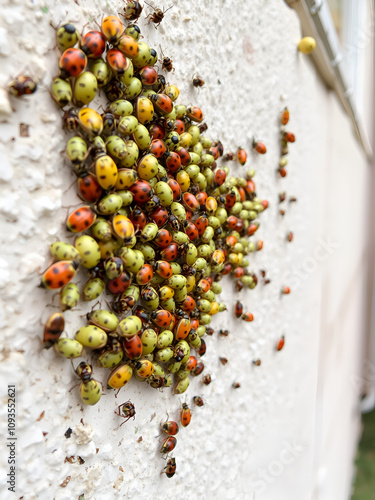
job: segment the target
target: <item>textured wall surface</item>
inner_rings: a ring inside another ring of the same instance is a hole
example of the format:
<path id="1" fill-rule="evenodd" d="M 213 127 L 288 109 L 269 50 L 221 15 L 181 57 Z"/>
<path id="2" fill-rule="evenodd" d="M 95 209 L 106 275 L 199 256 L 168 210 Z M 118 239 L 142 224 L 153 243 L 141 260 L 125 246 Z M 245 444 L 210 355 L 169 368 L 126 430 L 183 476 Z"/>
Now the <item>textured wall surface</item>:
<path id="1" fill-rule="evenodd" d="M 206 369 L 214 378 L 208 388 L 195 379 L 184 397 L 172 396 L 169 390 L 159 392 L 133 380 L 116 398 L 109 392 L 96 406 L 83 408 L 76 390 L 68 391 L 78 382 L 69 362 L 42 348 L 42 323 L 53 310 L 51 292 L 38 289 L 38 270 L 48 265 L 48 246 L 57 237 L 68 238 L 64 225 L 67 206 L 78 204 L 72 171 L 62 153 L 68 137 L 61 129 L 61 114 L 47 93 L 52 77 L 58 73 L 54 26 L 70 21 L 81 28 L 89 21 L 94 30 L 102 15 L 117 13 L 124 2 L 91 0 L 43 1 L 3 0 L 0 15 L 0 88 L 19 72 L 30 73 L 41 83 L 37 94 L 10 102 L 2 89 L 0 95 L 0 235 L 2 246 L 0 261 L 1 327 L 1 436 L 6 436 L 6 384 L 17 384 L 17 496 L 7 491 L 5 439 L 2 443 L 0 487 L 2 499 L 71 500 L 83 494 L 85 499 L 137 498 L 142 499 L 209 498 L 254 500 L 315 499 L 348 499 L 359 423 L 357 377 L 361 372 L 366 244 L 368 165 L 334 96 L 325 89 L 308 58 L 295 51 L 300 35 L 298 18 L 281 0 L 248 0 L 235 10 L 231 1 L 192 2 L 171 0 L 164 8 L 173 5 L 158 29 L 139 21 L 145 41 L 173 59 L 175 70 L 167 79 L 180 88 L 179 103 L 196 104 L 204 110 L 209 137 L 221 139 L 227 151 L 243 146 L 249 150 L 253 134 L 265 142 L 269 151 L 264 157 L 250 152 L 246 169 L 231 165 L 234 175 L 255 167 L 257 194 L 271 205 L 261 216 L 259 235 L 264 241 L 264 249 L 249 257 L 255 273 L 264 268 L 272 283 L 238 295 L 256 319 L 250 324 L 234 320 L 232 309 L 236 299 L 232 282 L 224 279 L 222 297 L 230 311 L 214 317 L 213 328 L 229 328 L 228 338 L 207 337 Z M 194 410 L 190 427 L 180 430 L 174 454 L 178 465 L 177 474 L 171 480 L 160 474 L 166 462 L 160 457 L 160 423 L 167 414 L 176 419 L 182 402 L 200 394 L 207 404 Z M 279 115 L 286 104 L 291 112 L 290 128 L 298 138 L 290 148 L 288 176 L 282 180 L 276 173 L 279 156 Z M 137 417 L 119 428 L 116 406 L 129 399 L 136 405 Z M 65 314 L 68 335 L 84 324 L 85 305 Z M 299 198 L 296 204 L 285 203 L 286 216 L 279 216 L 278 192 Z M 193 89 L 191 79 L 197 73 L 207 81 L 203 90 Z M 283 333 L 287 339 L 284 350 L 276 354 L 274 345 Z M 20 137 L 20 123 L 29 124 L 30 137 Z M 108 373 L 95 366 L 95 377 L 103 381 Z M 279 296 L 282 285 L 293 288 L 290 296 Z M 285 234 L 294 231 L 294 243 L 286 243 Z M 226 367 L 220 364 L 219 355 L 229 358 Z M 69 440 L 63 435 L 69 427 L 74 430 Z M 254 358 L 262 359 L 261 367 L 251 365 Z M 235 380 L 242 384 L 238 391 L 230 387 Z M 69 475 L 70 483 L 61 486 Z"/>

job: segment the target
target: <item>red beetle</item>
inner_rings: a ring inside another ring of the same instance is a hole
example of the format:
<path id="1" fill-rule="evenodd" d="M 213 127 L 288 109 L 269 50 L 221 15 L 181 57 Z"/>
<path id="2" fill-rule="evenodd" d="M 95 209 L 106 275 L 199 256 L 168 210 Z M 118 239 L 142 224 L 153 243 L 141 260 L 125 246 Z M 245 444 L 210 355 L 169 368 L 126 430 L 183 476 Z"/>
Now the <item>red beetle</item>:
<path id="1" fill-rule="evenodd" d="M 204 403 L 203 399 L 199 396 L 194 396 L 193 399 L 194 404 L 199 407 L 203 406 L 204 404 Z"/>
<path id="2" fill-rule="evenodd" d="M 204 368 L 204 363 L 200 361 L 201 362 L 198 362 L 196 366 L 191 371 L 192 376 L 198 376 L 203 372 Z"/>
<path id="3" fill-rule="evenodd" d="M 152 85 L 157 81 L 158 76 L 157 72 L 153 67 L 149 66 L 144 66 L 139 72 L 138 74 L 141 81 L 143 85 L 151 86 Z"/>
<path id="4" fill-rule="evenodd" d="M 199 356 L 203 356 L 206 352 L 206 343 L 204 339 L 202 337 L 201 339 L 201 344 L 197 352 L 198 352 Z"/>
<path id="5" fill-rule="evenodd" d="M 167 434 L 173 436 L 177 434 L 179 430 L 178 424 L 176 422 L 172 421 L 168 421 L 163 424 L 162 425 L 162 431 Z"/>
<path id="6" fill-rule="evenodd" d="M 238 301 L 237 300 L 235 307 L 235 314 L 236 318 L 240 318 L 242 316 L 243 312 L 243 304 Z"/>
<path id="7" fill-rule="evenodd" d="M 111 293 L 115 294 L 119 294 L 124 292 L 129 286 L 131 282 L 131 277 L 128 273 L 124 272 L 117 278 L 116 278 L 109 280 L 108 285 L 108 289 Z"/>
<path id="8" fill-rule="evenodd" d="M 149 219 L 155 223 L 159 228 L 164 226 L 169 220 L 169 216 L 168 211 L 165 207 L 161 206 L 157 208 L 149 215 Z"/>
<path id="9" fill-rule="evenodd" d="M 208 225 L 208 219 L 206 215 L 202 215 L 194 223 L 198 231 L 199 236 L 203 236 L 202 235 L 207 227 Z"/>
<path id="10" fill-rule="evenodd" d="M 123 342 L 124 351 L 128 358 L 134 360 L 132 359 L 137 359 L 141 357 L 142 355 L 142 343 L 140 337 L 136 335 L 130 338 L 125 338 Z"/>
<path id="11" fill-rule="evenodd" d="M 145 214 L 139 207 L 135 207 L 131 214 L 130 214 L 129 218 L 133 224 L 135 229 L 137 229 L 142 230 L 145 226 L 147 222 L 147 219 Z"/>
<path id="12" fill-rule="evenodd" d="M 284 138 L 286 142 L 293 143 L 295 142 L 295 135 L 293 133 L 289 132 L 285 132 L 283 135 L 283 139 Z"/>
<path id="13" fill-rule="evenodd" d="M 184 366 L 184 370 L 190 371 L 194 369 L 196 367 L 197 363 L 197 358 L 194 356 L 190 356 L 187 362 Z"/>
<path id="14" fill-rule="evenodd" d="M 141 180 L 137 180 L 130 186 L 129 191 L 131 191 L 133 195 L 134 199 L 135 202 L 142 205 L 146 203 L 152 196 L 153 191 L 151 186 L 147 181 Z"/>
<path id="15" fill-rule="evenodd" d="M 237 154 L 237 158 L 240 164 L 243 165 L 246 163 L 247 159 L 247 154 L 244 148 L 238 148 Z"/>
<path id="16" fill-rule="evenodd" d="M 203 119 L 203 113 L 199 107 L 195 106 L 191 106 L 187 107 L 186 115 L 193 121 L 201 123 Z"/>
<path id="17" fill-rule="evenodd" d="M 254 317 L 252 313 L 245 313 L 241 315 L 241 319 L 242 319 L 247 322 L 252 322 L 254 319 Z"/>
<path id="18" fill-rule="evenodd" d="M 279 340 L 277 344 L 276 349 L 278 351 L 282 350 L 285 344 L 285 339 L 284 334 Z"/>
<path id="19" fill-rule="evenodd" d="M 169 262 L 176 260 L 179 254 L 178 245 L 175 243 L 171 243 L 171 244 L 164 248 L 163 249 L 160 253 L 161 258 Z"/>
<path id="20" fill-rule="evenodd" d="M 185 132 L 185 125 L 183 121 L 179 119 L 176 119 L 174 123 L 173 128 L 177 133 L 181 135 L 181 134 Z"/>
<path id="21" fill-rule="evenodd" d="M 84 35 L 81 40 L 80 43 L 81 50 L 85 53 L 88 58 L 93 59 L 99 58 L 104 52 L 106 47 L 106 39 L 102 33 L 98 31 L 92 30 Z"/>
<path id="22" fill-rule="evenodd" d="M 47 320 L 44 327 L 44 331 L 43 338 L 44 348 L 48 349 L 54 345 L 60 337 L 63 331 L 64 331 L 65 323 L 64 317 L 62 313 L 58 312 L 52 314 Z"/>
<path id="23" fill-rule="evenodd" d="M 173 240 L 172 235 L 167 229 L 163 229 L 159 230 L 156 236 L 153 241 L 156 245 L 162 248 L 166 248 L 167 247 L 171 244 Z"/>
<path id="24" fill-rule="evenodd" d="M 177 324 L 174 329 L 174 335 L 176 340 L 179 341 L 185 339 L 188 335 L 190 331 L 191 325 L 191 323 L 189 319 L 183 318 Z"/>
<path id="25" fill-rule="evenodd" d="M 192 241 L 198 238 L 199 237 L 199 233 L 197 228 L 194 223 L 191 222 L 187 220 L 185 221 L 184 222 L 184 227 L 186 235 L 188 236 L 191 241 Z"/>
<path id="26" fill-rule="evenodd" d="M 163 94 L 152 94 L 148 97 L 153 103 L 156 110 L 159 114 L 168 114 L 172 112 L 173 108 L 173 103 L 172 101 L 167 95 Z"/>
<path id="27" fill-rule="evenodd" d="M 150 316 L 153 321 L 159 326 L 165 328 L 169 327 L 171 325 L 172 319 L 172 315 L 169 311 L 165 310 L 161 310 L 157 311 L 153 311 Z"/>
<path id="28" fill-rule="evenodd" d="M 165 129 L 159 124 L 155 124 L 157 123 L 153 124 L 149 127 L 149 133 L 151 138 L 154 139 L 164 139 L 165 135 Z"/>
<path id="29" fill-rule="evenodd" d="M 169 478 L 173 477 L 176 471 L 176 462 L 175 458 L 170 458 L 167 463 L 166 467 L 164 468 L 166 476 Z M 162 471 L 161 475 L 163 473 Z"/>
<path id="30" fill-rule="evenodd" d="M 97 202 L 101 198 L 102 192 L 102 188 L 99 184 L 94 176 L 90 174 L 88 174 L 78 179 L 78 189 L 82 197 L 87 201 L 93 203 Z"/>
<path id="31" fill-rule="evenodd" d="M 265 154 L 267 151 L 266 147 L 263 143 L 255 141 L 255 139 L 253 139 L 252 145 L 255 150 L 260 154 Z"/>
<path id="32" fill-rule="evenodd" d="M 287 107 L 285 107 L 283 112 L 282 114 L 281 121 L 282 125 L 286 125 L 289 121 L 289 111 Z"/>
<path id="33" fill-rule="evenodd" d="M 181 158 L 177 152 L 171 151 L 170 153 L 169 151 L 165 158 L 165 165 L 167 169 L 171 172 L 175 172 L 180 169 L 181 165 Z"/>
<path id="34" fill-rule="evenodd" d="M 62 55 L 59 62 L 60 76 L 63 80 L 72 77 L 76 77 L 82 73 L 85 69 L 87 65 L 87 58 L 85 54 L 82 50 L 73 48 L 68 48 Z"/>
<path id="35" fill-rule="evenodd" d="M 107 53 L 106 58 L 107 62 L 110 67 L 116 74 L 120 76 L 124 74 L 127 69 L 129 65 L 129 61 L 121 51 L 116 49 L 110 49 Z"/>
<path id="36" fill-rule="evenodd" d="M 174 449 L 177 443 L 177 439 L 175 437 L 171 436 L 169 437 L 163 441 L 160 451 L 160 453 L 164 454 L 168 453 Z"/>
<path id="37" fill-rule="evenodd" d="M 157 158 L 158 158 L 162 157 L 165 153 L 166 151 L 166 147 L 164 141 L 160 139 L 155 139 L 151 142 L 149 151 L 152 154 Z"/>
<path id="38" fill-rule="evenodd" d="M 171 277 L 173 275 L 173 271 L 172 267 L 169 263 L 168 261 L 158 260 L 160 261 L 155 262 L 154 267 L 155 272 L 160 276 L 166 279 Z"/>
<path id="39" fill-rule="evenodd" d="M 136 280 L 139 286 L 140 285 L 144 285 L 148 283 L 153 278 L 153 274 L 154 274 L 152 266 L 148 264 L 144 264 L 141 268 L 136 275 Z"/>
<path id="40" fill-rule="evenodd" d="M 190 424 L 191 418 L 191 412 L 187 404 L 183 402 L 182 406 L 180 418 L 181 425 L 184 427 L 186 427 Z"/>
<path id="41" fill-rule="evenodd" d="M 96 213 L 92 210 L 90 206 L 82 206 L 75 210 L 69 215 L 67 219 L 66 226 L 67 230 L 76 233 L 81 232 L 87 229 L 92 226 L 96 219 Z"/>

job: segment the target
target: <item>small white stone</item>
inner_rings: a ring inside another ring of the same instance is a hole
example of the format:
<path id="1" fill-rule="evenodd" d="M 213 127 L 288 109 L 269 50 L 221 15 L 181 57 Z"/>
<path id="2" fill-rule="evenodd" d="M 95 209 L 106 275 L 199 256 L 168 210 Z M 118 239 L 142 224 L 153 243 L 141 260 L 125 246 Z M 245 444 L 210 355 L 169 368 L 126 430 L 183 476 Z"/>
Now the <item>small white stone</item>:
<path id="1" fill-rule="evenodd" d="M 56 190 L 56 194 L 53 194 L 52 189 L 48 195 L 39 197 L 33 200 L 32 207 L 36 215 L 39 217 L 44 214 L 47 215 L 55 212 L 59 208 L 61 207 L 61 192 Z"/>
<path id="2" fill-rule="evenodd" d="M 4 56 L 8 56 L 10 53 L 10 49 L 7 34 L 6 30 L 4 28 L 0 28 L 0 55 Z"/>
<path id="3" fill-rule="evenodd" d="M 102 459 L 106 460 L 110 460 L 113 458 L 113 454 L 112 452 L 113 448 L 111 444 L 110 443 L 106 443 L 105 445 L 100 448 L 100 455 Z"/>
<path id="4" fill-rule="evenodd" d="M 73 434 L 77 443 L 77 444 L 81 445 L 89 443 L 93 438 L 95 434 L 94 428 L 92 426 L 88 425 L 84 425 L 80 424 L 75 427 L 73 431 Z"/>
<path id="5" fill-rule="evenodd" d="M 12 374 L 12 381 L 8 383 L 16 384 L 17 388 L 17 393 L 20 394 L 21 390 L 20 381 L 25 378 L 26 372 L 26 359 L 24 354 L 14 351 L 11 352 L 3 352 L 1 356 L 0 371 L 0 379 L 5 380 L 9 380 L 9 374 Z M 3 397 L 7 389 L 6 386 L 0 388 L 0 396 Z M 17 370 L 13 370 L 16 365 Z"/>
<path id="6" fill-rule="evenodd" d="M 34 161 L 40 159 L 43 153 L 43 149 L 39 146 L 35 145 L 34 147 L 32 144 L 22 143 L 24 144 L 18 144 L 13 153 L 13 157 L 16 159 L 22 158 L 26 158 L 30 159 Z"/>
<path id="7" fill-rule="evenodd" d="M 57 449 L 51 453 L 48 458 L 48 464 L 51 466 L 55 465 L 60 466 L 62 462 L 63 464 L 64 458 L 63 453 L 61 449 Z"/>
<path id="8" fill-rule="evenodd" d="M 4 144 L 10 149 L 8 144 L 12 139 L 18 135 L 18 124 L 12 123 L 4 123 L 1 128 L 2 128 L 1 132 L 0 141 Z"/>
<path id="9" fill-rule="evenodd" d="M 35 51 L 35 44 L 32 40 L 24 38 L 19 37 L 17 40 L 19 46 L 29 51 Z"/>
<path id="10" fill-rule="evenodd" d="M 9 9 L 2 9 L 2 17 L 4 22 L 8 27 L 8 32 L 13 34 L 18 35 L 22 32 L 22 29 L 24 22 L 23 14 L 22 9 L 17 9 L 13 8 L 13 9 L 7 8 Z"/>
<path id="11" fill-rule="evenodd" d="M 46 112 L 41 112 L 40 117 L 42 122 L 46 123 L 55 122 L 56 120 L 56 116 L 54 113 Z"/>
<path id="12" fill-rule="evenodd" d="M 7 317 L 6 319 L 5 309 L 2 303 L 0 303 L 0 329 L 2 330 L 6 327 L 7 323 Z"/>
<path id="13" fill-rule="evenodd" d="M 7 181 L 11 180 L 13 176 L 13 168 L 8 159 L 5 149 L 3 145 L 0 145 L 0 180 Z"/>
<path id="14" fill-rule="evenodd" d="M 45 258 L 39 254 L 35 253 L 28 253 L 23 256 L 20 261 L 19 267 L 19 271 L 21 275 L 19 278 L 20 280 L 29 279 L 31 275 L 35 275 L 43 266 L 45 262 Z"/>
<path id="15" fill-rule="evenodd" d="M 0 288 L 3 288 L 8 285 L 10 281 L 10 277 L 9 264 L 4 259 L 0 259 Z"/>
<path id="16" fill-rule="evenodd" d="M 33 57 L 30 64 L 33 70 L 33 76 L 35 76 L 39 82 L 42 80 L 47 71 L 45 63 L 43 59 L 39 57 Z"/>
<path id="17" fill-rule="evenodd" d="M 70 439 L 65 440 L 70 443 L 65 447 L 65 452 L 66 456 L 74 456 L 78 453 L 79 454 L 77 451 L 77 447 L 78 448 L 75 442 Z"/>
<path id="18" fill-rule="evenodd" d="M 15 193 L 4 192 L 0 198 L 0 212 L 4 214 L 8 220 L 15 221 L 18 219 L 20 208 L 19 195 Z"/>
<path id="19" fill-rule="evenodd" d="M 35 456 L 33 456 L 34 460 L 33 459 L 29 462 L 26 465 L 26 469 L 27 471 L 33 479 L 34 482 L 39 480 L 43 477 L 44 473 L 43 469 L 40 465 L 39 461 L 35 460 Z M 23 441 L 22 444 L 23 446 Z"/>
<path id="20" fill-rule="evenodd" d="M 1 87 L 0 92 L 0 118 L 3 122 L 6 118 L 9 118 L 12 114 L 12 108 L 9 99 L 9 95 L 7 91 Z"/>
<path id="21" fill-rule="evenodd" d="M 96 454 L 96 446 L 95 444 L 92 440 L 91 442 L 85 445 L 79 446 L 79 447 L 76 454 L 86 460 L 95 456 Z"/>
<path id="22" fill-rule="evenodd" d="M 26 188 L 30 191 L 33 191 L 39 188 L 43 187 L 45 179 L 44 174 L 42 171 L 38 170 L 34 168 L 25 168 L 24 171 L 24 176 L 23 183 Z"/>

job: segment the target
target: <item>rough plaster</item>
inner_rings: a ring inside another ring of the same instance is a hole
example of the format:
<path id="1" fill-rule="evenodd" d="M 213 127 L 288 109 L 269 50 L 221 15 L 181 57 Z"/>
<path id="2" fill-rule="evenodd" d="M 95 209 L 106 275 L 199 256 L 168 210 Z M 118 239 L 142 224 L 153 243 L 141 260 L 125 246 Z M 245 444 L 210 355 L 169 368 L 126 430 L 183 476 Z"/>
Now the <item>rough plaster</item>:
<path id="1" fill-rule="evenodd" d="M 68 238 L 64 228 L 66 206 L 78 203 L 74 188 L 67 188 L 75 179 L 61 153 L 68 138 L 61 128 L 61 113 L 49 98 L 48 87 L 58 68 L 53 27 L 69 21 L 81 28 L 86 22 L 120 10 L 123 2 L 91 0 L 58 1 L 3 1 L 0 17 L 0 83 L 2 87 L 19 72 L 29 72 L 41 82 L 37 95 L 11 101 L 12 113 L 5 92 L 0 93 L 1 128 L 0 141 L 0 234 L 2 246 L 0 270 L 2 361 L 0 365 L 2 399 L 0 433 L 6 435 L 6 384 L 17 384 L 17 498 L 69 500 L 84 493 L 86 499 L 138 498 L 147 499 L 203 498 L 273 500 L 323 498 L 339 500 L 348 498 L 358 415 L 344 427 L 349 445 L 331 445 L 332 462 L 345 461 L 349 479 L 343 484 L 341 473 L 330 475 L 330 462 L 322 451 L 341 410 L 330 407 L 318 382 L 323 356 L 322 347 L 330 334 L 328 315 L 337 311 L 363 254 L 341 251 L 349 236 L 340 225 L 361 215 L 366 199 L 366 165 L 346 119 L 335 103 L 335 97 L 323 87 L 310 61 L 295 50 L 300 35 L 298 18 L 279 0 L 247 0 L 236 11 L 230 1 L 193 2 L 170 0 L 172 6 L 157 31 L 142 18 L 139 23 L 146 42 L 172 57 L 175 70 L 167 79 L 181 88 L 179 102 L 198 104 L 204 111 L 210 137 L 221 139 L 227 150 L 249 146 L 253 133 L 267 144 L 268 151 L 264 158 L 250 153 L 246 168 L 256 168 L 257 193 L 270 202 L 270 208 L 262 215 L 259 236 L 265 242 L 263 251 L 251 256 L 251 269 L 266 269 L 272 283 L 238 295 L 256 317 L 252 324 L 236 323 L 230 311 L 214 318 L 213 328 L 226 327 L 232 332 L 227 338 L 207 337 L 206 371 L 214 376 L 208 388 L 195 379 L 184 397 L 172 396 L 170 391 L 158 392 L 133 380 L 115 399 L 113 392 L 104 396 L 97 406 L 83 408 L 76 390 L 68 391 L 77 381 L 69 362 L 42 348 L 40 323 L 52 312 L 52 293 L 38 289 L 38 270 L 48 263 L 48 245 L 57 237 Z M 166 462 L 160 456 L 159 424 L 167 415 L 176 419 L 181 402 L 197 394 L 203 396 L 207 405 L 194 411 L 191 426 L 180 431 L 176 448 L 177 474 L 171 480 L 160 474 Z M 329 207 L 326 196 L 333 191 L 343 192 L 331 184 L 339 181 L 352 189 L 339 174 L 327 176 L 331 166 L 348 171 L 354 161 L 359 173 L 355 180 L 360 196 L 345 221 L 338 206 Z M 281 180 L 275 173 L 279 155 L 279 113 L 287 103 L 291 112 L 290 128 L 298 138 L 290 150 L 288 176 Z M 117 405 L 129 399 L 136 405 L 137 417 L 118 429 L 119 419 L 114 413 Z M 85 306 L 65 314 L 68 334 L 84 323 Z M 298 203 L 287 207 L 284 219 L 278 215 L 278 192 L 298 196 Z M 5 487 L 7 464 L 2 448 L 0 484 L 2 500 L 14 498 Z M 344 388 L 354 367 L 345 362 L 337 376 L 337 384 Z M 222 298 L 232 310 L 235 299 L 232 284 L 226 279 Z M 204 88 L 196 91 L 190 83 L 193 75 L 198 73 L 207 81 Z M 332 149 L 329 141 L 339 123 L 342 140 Z M 278 354 L 273 348 L 281 334 L 286 334 L 286 347 Z M 19 136 L 19 123 L 30 124 L 30 138 Z M 358 394 L 344 394 L 349 407 L 355 408 Z M 291 284 L 292 295 L 280 298 L 280 287 Z M 355 310 L 349 303 L 345 304 L 356 320 L 361 314 L 360 304 Z M 339 247 L 332 249 L 329 242 L 335 227 Z M 324 420 L 322 406 L 332 412 L 331 425 Z M 103 381 L 107 373 L 95 366 L 95 377 Z M 296 240 L 288 245 L 284 237 L 291 229 Z M 347 332 L 349 350 L 356 345 L 352 332 Z M 261 357 L 262 367 L 252 367 L 251 360 Z M 341 342 L 337 337 L 329 347 L 333 353 Z M 226 356 L 230 362 L 223 368 L 218 356 Z M 332 496 L 319 495 L 333 489 L 341 494 Z M 63 435 L 70 426 L 74 432 L 68 440 Z M 233 391 L 231 383 L 239 380 L 241 388 Z M 68 475 L 72 477 L 65 488 L 60 486 Z M 74 464 L 65 461 L 65 457 L 76 457 Z M 242 170 L 237 165 L 232 171 L 238 175 Z M 358 238 L 364 241 L 363 231 L 358 230 Z M 328 380 L 333 372 L 322 371 Z M 360 357 L 354 349 L 352 359 Z"/>

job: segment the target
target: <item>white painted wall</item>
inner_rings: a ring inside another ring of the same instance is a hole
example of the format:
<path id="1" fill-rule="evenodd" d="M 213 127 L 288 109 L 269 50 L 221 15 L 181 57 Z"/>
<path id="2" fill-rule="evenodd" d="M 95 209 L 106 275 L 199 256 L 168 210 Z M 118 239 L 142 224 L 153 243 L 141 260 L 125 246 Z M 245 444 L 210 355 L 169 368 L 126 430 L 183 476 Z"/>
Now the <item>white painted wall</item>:
<path id="1" fill-rule="evenodd" d="M 365 263 L 367 252 L 369 167 L 335 96 L 324 87 L 309 59 L 295 51 L 300 35 L 298 18 L 279 0 L 252 0 L 235 7 L 230 1 L 192 2 L 175 0 L 158 30 L 141 20 L 139 24 L 146 41 L 172 58 L 176 71 L 167 78 L 181 89 L 179 102 L 197 104 L 203 109 L 211 138 L 221 138 L 227 150 L 249 145 L 253 133 L 267 144 L 268 152 L 263 158 L 250 153 L 246 168 L 256 168 L 257 193 L 270 201 L 270 208 L 262 215 L 259 235 L 265 242 L 263 250 L 250 258 L 255 273 L 265 268 L 272 283 L 239 295 L 256 316 L 253 324 L 236 323 L 230 311 L 215 318 L 213 327 L 228 327 L 231 332 L 227 338 L 209 337 L 204 361 L 214 380 L 208 388 L 195 379 L 187 392 L 187 400 L 199 393 L 206 401 L 205 407 L 194 410 L 191 426 L 180 431 L 175 452 L 179 472 L 171 480 L 159 474 L 165 464 L 159 453 L 159 424 L 167 415 L 176 418 L 182 399 L 132 382 L 116 399 L 110 392 L 94 407 L 82 408 L 76 390 L 68 391 L 77 382 L 69 363 L 42 349 L 40 320 L 45 320 L 51 312 L 52 293 L 38 289 L 38 269 L 48 262 L 48 245 L 58 236 L 66 238 L 64 227 L 67 206 L 78 203 L 74 188 L 66 189 L 75 180 L 61 154 L 68 137 L 61 129 L 60 113 L 47 94 L 52 75 L 57 74 L 57 55 L 54 49 L 54 31 L 50 26 L 70 21 L 81 27 L 89 20 L 117 12 L 123 2 L 93 0 L 29 2 L 5 1 L 0 13 L 0 83 L 2 87 L 18 72 L 29 72 L 40 80 L 40 91 L 32 97 L 11 101 L 14 112 L 0 123 L 1 236 L 0 285 L 1 300 L 1 436 L 6 436 L 6 385 L 17 384 L 18 425 L 17 432 L 18 499 L 63 500 L 85 495 L 85 499 L 137 498 L 142 499 L 208 498 L 253 500 L 316 499 L 348 499 L 359 426 L 357 377 L 361 376 L 364 329 L 364 290 L 367 274 Z M 288 176 L 283 180 L 275 173 L 279 155 L 279 113 L 287 103 L 291 112 L 290 129 L 298 136 L 290 149 Z M 117 428 L 116 406 L 130 398 L 137 408 L 136 420 Z M 2 500 L 14 498 L 6 489 L 6 466 L 5 439 L 2 443 L 0 487 Z M 69 334 L 83 324 L 85 308 L 65 314 Z M 286 204 L 285 218 L 278 216 L 278 194 L 281 190 L 299 199 L 293 206 Z M 227 279 L 222 297 L 231 307 L 235 301 L 232 284 Z M 204 89 L 197 91 L 189 83 L 197 72 L 207 81 Z M 273 349 L 280 334 L 286 335 L 286 347 L 278 354 Z M 30 138 L 19 137 L 19 122 L 30 124 Z M 85 464 L 64 462 L 65 457 L 81 456 Z M 280 288 L 290 284 L 292 295 L 280 297 Z M 284 242 L 288 230 L 294 231 L 294 243 Z M 254 369 L 251 360 L 260 357 L 263 365 Z M 69 440 L 63 436 L 69 426 L 75 431 Z M 106 373 L 95 367 L 96 377 L 104 380 Z M 218 356 L 226 356 L 230 362 L 223 368 Z M 68 475 L 72 477 L 65 489 L 60 486 Z M 239 380 L 241 388 L 235 391 L 230 384 Z"/>

